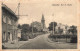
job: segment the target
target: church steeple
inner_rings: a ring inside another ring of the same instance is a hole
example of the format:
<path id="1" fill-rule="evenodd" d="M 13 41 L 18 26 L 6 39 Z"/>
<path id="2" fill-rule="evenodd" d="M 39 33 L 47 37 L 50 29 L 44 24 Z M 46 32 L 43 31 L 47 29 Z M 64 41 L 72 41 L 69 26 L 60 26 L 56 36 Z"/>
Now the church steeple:
<path id="1" fill-rule="evenodd" d="M 42 16 L 41 22 L 42 26 L 42 29 L 45 29 L 45 21 L 43 13 Z"/>
<path id="2" fill-rule="evenodd" d="M 42 20 L 45 20 L 44 17 L 43 13 L 42 16 Z"/>

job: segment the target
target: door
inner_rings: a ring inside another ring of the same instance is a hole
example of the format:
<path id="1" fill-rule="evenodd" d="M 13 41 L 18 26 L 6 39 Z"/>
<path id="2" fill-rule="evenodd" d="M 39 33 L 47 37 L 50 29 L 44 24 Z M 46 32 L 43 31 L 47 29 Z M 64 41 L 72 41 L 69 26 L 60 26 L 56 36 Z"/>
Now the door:
<path id="1" fill-rule="evenodd" d="M 9 31 L 8 34 L 8 41 L 12 41 L 12 35 Z"/>

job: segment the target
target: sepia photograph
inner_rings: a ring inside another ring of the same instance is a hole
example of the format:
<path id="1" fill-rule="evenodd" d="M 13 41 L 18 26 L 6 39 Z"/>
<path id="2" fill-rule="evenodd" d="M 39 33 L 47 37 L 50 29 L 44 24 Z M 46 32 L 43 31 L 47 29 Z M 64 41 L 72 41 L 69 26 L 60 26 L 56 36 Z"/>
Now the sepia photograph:
<path id="1" fill-rule="evenodd" d="M 2 49 L 77 49 L 77 40 L 78 42 L 77 37 L 78 39 L 77 34 L 78 36 L 77 31 L 77 3 L 76 5 L 77 1 L 75 0 L 76 1 L 70 0 L 64 0 L 66 1 L 62 0 L 63 1 L 55 0 L 36 0 L 34 1 L 28 0 L 24 2 L 7 3 L 9 2 L 2 2 L 1 7 L 2 15 L 1 19 L 2 17 Z"/>

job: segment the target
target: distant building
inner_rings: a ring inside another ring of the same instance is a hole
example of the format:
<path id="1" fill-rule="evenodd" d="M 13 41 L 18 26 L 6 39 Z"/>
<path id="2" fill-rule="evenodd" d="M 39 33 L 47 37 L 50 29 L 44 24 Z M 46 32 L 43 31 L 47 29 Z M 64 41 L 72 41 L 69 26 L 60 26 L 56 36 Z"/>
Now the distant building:
<path id="1" fill-rule="evenodd" d="M 59 34 L 59 32 L 58 28 L 63 29 L 63 34 L 66 34 L 68 31 L 70 27 L 66 25 L 64 25 L 60 23 L 58 24 L 57 24 L 56 28 L 56 32 L 58 32 Z"/>
<path id="2" fill-rule="evenodd" d="M 43 13 L 42 16 L 41 23 L 42 27 L 42 31 L 48 31 L 47 27 L 46 29 L 45 20 Z"/>
<path id="3" fill-rule="evenodd" d="M 42 29 L 45 29 L 45 21 L 43 13 L 42 16 L 41 22 L 42 26 Z"/>
<path id="4" fill-rule="evenodd" d="M 45 21 L 43 13 L 42 16 L 41 22 L 37 22 L 37 21 L 31 23 L 31 26 L 35 27 L 38 31 L 44 31 L 44 32 L 48 31 L 48 30 L 45 25 Z"/>
<path id="5" fill-rule="evenodd" d="M 11 42 L 17 40 L 17 24 L 18 18 L 12 10 L 6 6 L 7 5 L 2 4 L 2 42 L 6 42 L 4 41 L 8 42 Z"/>
<path id="6" fill-rule="evenodd" d="M 38 31 L 41 31 L 42 30 L 41 23 L 36 21 L 34 22 L 33 23 L 32 21 L 31 26 L 35 27 Z"/>

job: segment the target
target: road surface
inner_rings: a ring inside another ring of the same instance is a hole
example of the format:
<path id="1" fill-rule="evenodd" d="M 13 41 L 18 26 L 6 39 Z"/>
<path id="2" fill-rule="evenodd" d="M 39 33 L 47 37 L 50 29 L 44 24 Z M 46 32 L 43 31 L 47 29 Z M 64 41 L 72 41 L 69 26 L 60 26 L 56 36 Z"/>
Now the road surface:
<path id="1" fill-rule="evenodd" d="M 40 35 L 34 38 L 35 39 L 30 39 L 28 42 L 23 45 L 18 48 L 20 49 L 73 49 L 77 48 L 77 44 L 67 43 L 59 42 L 55 42 L 51 41 L 48 37 L 49 34 L 43 34 L 45 35 Z"/>

